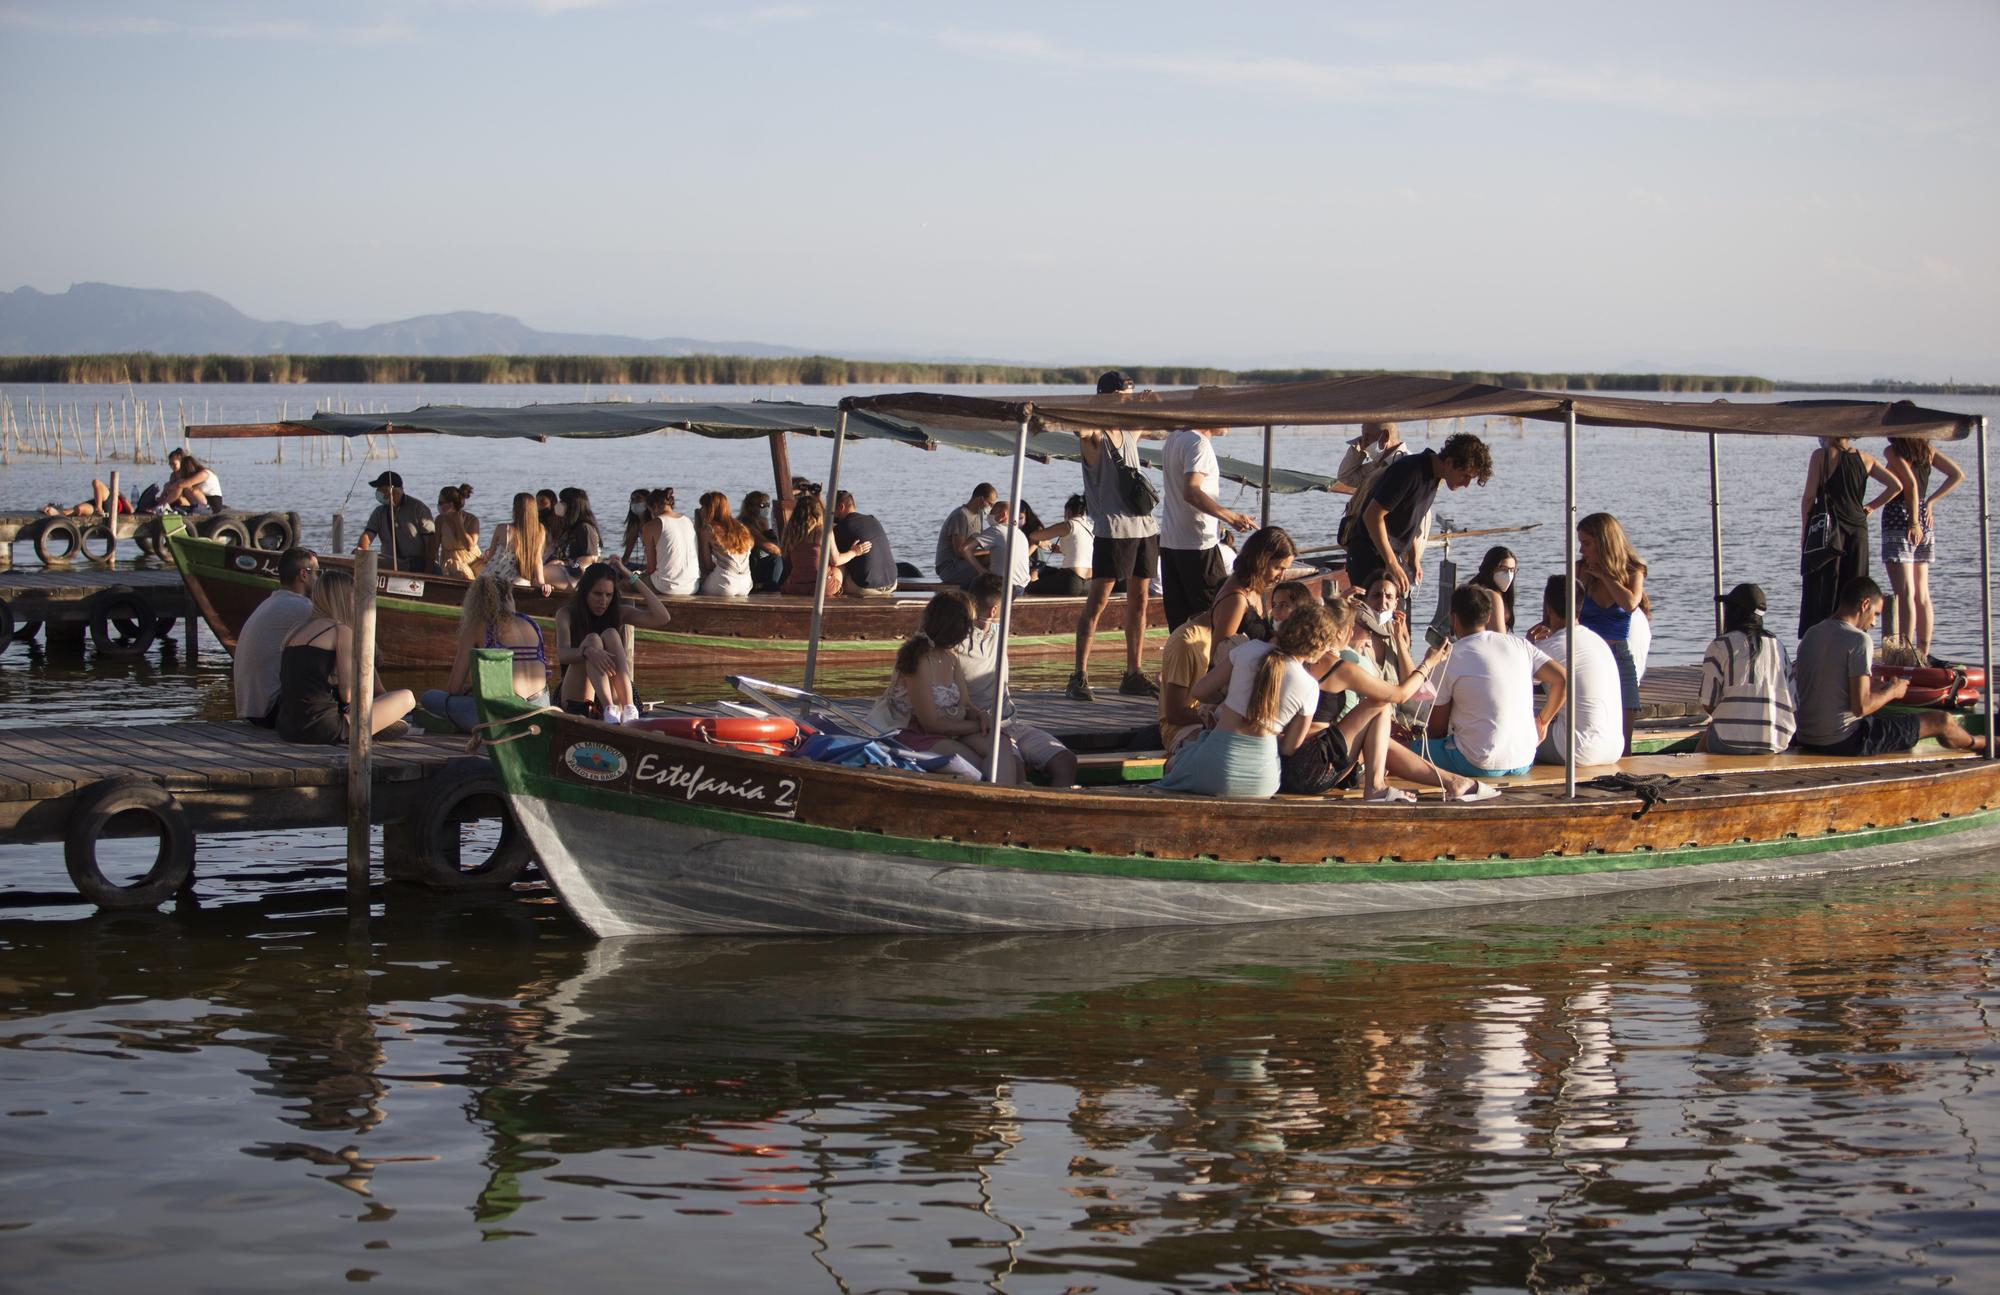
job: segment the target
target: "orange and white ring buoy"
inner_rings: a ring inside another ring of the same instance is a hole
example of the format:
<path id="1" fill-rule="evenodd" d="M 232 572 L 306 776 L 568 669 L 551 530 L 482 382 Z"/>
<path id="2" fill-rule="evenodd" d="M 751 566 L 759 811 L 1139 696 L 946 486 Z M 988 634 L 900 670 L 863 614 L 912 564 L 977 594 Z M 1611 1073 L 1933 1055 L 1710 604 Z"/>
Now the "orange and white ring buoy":
<path id="1" fill-rule="evenodd" d="M 682 739 L 741 747 L 772 754 L 799 736 L 799 726 L 789 718 L 742 716 L 676 716 L 642 720 L 631 726 Z"/>

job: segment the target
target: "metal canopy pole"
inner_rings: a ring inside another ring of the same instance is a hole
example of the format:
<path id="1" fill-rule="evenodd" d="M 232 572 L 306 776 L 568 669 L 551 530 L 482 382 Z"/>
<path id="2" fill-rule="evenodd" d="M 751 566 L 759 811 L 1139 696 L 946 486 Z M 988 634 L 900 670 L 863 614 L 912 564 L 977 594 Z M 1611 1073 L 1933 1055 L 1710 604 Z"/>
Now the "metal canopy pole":
<path id="1" fill-rule="evenodd" d="M 1566 417 L 1565 436 L 1565 569 L 1566 573 L 1565 616 L 1565 673 L 1569 675 L 1563 719 L 1566 737 L 1565 752 L 1565 796 L 1575 798 L 1577 784 L 1576 709 L 1574 687 L 1574 649 L 1577 620 L 1576 560 L 1577 542 L 1577 501 L 1576 414 L 1573 402 L 1566 401 L 1564 407 Z"/>
<path id="2" fill-rule="evenodd" d="M 1268 528 L 1270 524 L 1272 463 L 1273 459 L 1274 429 L 1272 425 L 1266 425 L 1263 429 L 1263 455 L 1261 484 L 1262 496 L 1260 515 L 1260 527 Z"/>
<path id="3" fill-rule="evenodd" d="M 1029 422 L 1024 418 L 1018 425 L 1012 468 L 1009 519 L 999 624 L 991 740 L 986 762 L 985 777 L 989 784 L 997 781 L 1004 730 L 1002 716 L 1007 693 L 1009 665 L 1007 648 L 1015 590 L 1012 580 L 1014 548 L 1024 538 L 1019 521 L 1029 428 Z"/>
<path id="4" fill-rule="evenodd" d="M 831 563 L 834 528 L 833 507 L 838 494 L 848 412 L 843 409 L 838 412 L 828 484 L 822 498 L 823 512 L 822 534 L 819 547 L 817 580 L 815 584 L 804 678 L 804 690 L 812 691 L 815 684 L 816 661 L 821 634 L 826 593 L 827 576 Z"/>
<path id="5" fill-rule="evenodd" d="M 1991 526 L 1988 462 L 1988 419 L 1982 416 L 1977 423 L 1977 442 L 1979 486 L 1982 649 L 1985 675 L 1984 724 L 1986 739 L 1986 755 L 1988 759 L 2000 758 L 2000 752 L 1996 751 L 1995 694 L 2000 685 L 1994 673 L 1994 626 Z"/>
<path id="6" fill-rule="evenodd" d="M 1724 615 L 1720 600 L 1723 592 L 1723 576 L 1719 445 L 1717 433 L 1708 433 L 1713 583 L 1716 602 L 1714 607 L 1715 637 L 1720 638 L 1724 632 Z"/>

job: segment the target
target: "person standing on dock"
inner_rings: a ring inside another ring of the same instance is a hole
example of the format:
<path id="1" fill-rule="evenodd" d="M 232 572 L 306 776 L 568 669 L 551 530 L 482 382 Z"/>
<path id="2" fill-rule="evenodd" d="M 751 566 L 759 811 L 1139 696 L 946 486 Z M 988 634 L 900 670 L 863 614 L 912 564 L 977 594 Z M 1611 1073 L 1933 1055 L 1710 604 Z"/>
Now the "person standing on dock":
<path id="1" fill-rule="evenodd" d="M 1491 453 L 1485 442 L 1467 432 L 1449 436 L 1438 451 L 1427 450 L 1398 459 L 1377 478 L 1359 515 L 1358 525 L 1348 527 L 1347 574 L 1351 587 L 1366 589 L 1379 575 L 1389 575 L 1405 599 L 1421 575 L 1418 540 L 1440 484 L 1455 492 L 1474 481 L 1485 486 L 1494 474 Z"/>
<path id="2" fill-rule="evenodd" d="M 371 514 L 357 545 L 357 551 L 366 549 L 377 543 L 386 543 L 393 529 L 395 539 L 391 556 L 393 569 L 404 572 L 424 572 L 428 570 L 428 553 L 436 528 L 431 510 L 420 501 L 406 498 L 400 473 L 384 472 L 369 484 L 376 490 L 377 505 Z"/>
<path id="3" fill-rule="evenodd" d="M 255 608 L 239 633 L 233 661 L 233 685 L 236 717 L 267 729 L 275 726 L 280 690 L 280 666 L 284 645 L 289 636 L 314 613 L 310 595 L 321 570 L 316 554 L 310 549 L 296 546 L 281 553 L 277 565 L 279 588 Z"/>
<path id="4" fill-rule="evenodd" d="M 1075 666 L 1065 691 L 1073 700 L 1094 701 L 1088 679 L 1089 657 L 1102 613 L 1118 580 L 1125 581 L 1125 633 L 1126 667 L 1118 692 L 1126 695 L 1158 697 L 1159 687 L 1142 672 L 1142 657 L 1151 585 L 1159 564 L 1159 524 L 1152 514 L 1151 504 L 1137 497 L 1152 490 L 1139 471 L 1138 432 L 1130 430 L 1079 430 L 1086 508 L 1093 523 L 1092 576 L 1076 629 Z M 1115 369 L 1099 376 L 1098 395 L 1129 396 L 1134 389 L 1133 379 Z M 1134 481 L 1134 496 L 1127 496 L 1127 468 Z"/>
<path id="5" fill-rule="evenodd" d="M 1170 630 L 1208 609 L 1230 573 L 1219 539 L 1222 525 L 1238 533 L 1249 532 L 1256 523 L 1248 515 L 1222 506 L 1209 490 L 1220 478 L 1219 463 L 1212 444 L 1212 428 L 1178 428 L 1167 437 L 1162 452 L 1165 489 L 1160 534 L 1160 570 L 1167 625 Z"/>

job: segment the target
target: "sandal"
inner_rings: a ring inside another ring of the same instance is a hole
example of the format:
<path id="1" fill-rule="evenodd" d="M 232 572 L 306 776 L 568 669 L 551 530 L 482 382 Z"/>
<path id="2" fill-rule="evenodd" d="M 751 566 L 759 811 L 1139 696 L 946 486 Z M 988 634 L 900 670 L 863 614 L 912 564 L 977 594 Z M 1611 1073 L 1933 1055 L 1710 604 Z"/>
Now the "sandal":
<path id="1" fill-rule="evenodd" d="M 1447 800 L 1456 803 L 1474 803 L 1500 797 L 1501 789 L 1493 784 L 1474 780 L 1470 790 L 1460 794 L 1447 796 Z"/>
<path id="2" fill-rule="evenodd" d="M 1380 793 L 1364 793 L 1364 803 L 1373 804 L 1390 804 L 1413 803 L 1418 799 L 1415 795 L 1402 789 L 1393 787 L 1384 787 Z"/>

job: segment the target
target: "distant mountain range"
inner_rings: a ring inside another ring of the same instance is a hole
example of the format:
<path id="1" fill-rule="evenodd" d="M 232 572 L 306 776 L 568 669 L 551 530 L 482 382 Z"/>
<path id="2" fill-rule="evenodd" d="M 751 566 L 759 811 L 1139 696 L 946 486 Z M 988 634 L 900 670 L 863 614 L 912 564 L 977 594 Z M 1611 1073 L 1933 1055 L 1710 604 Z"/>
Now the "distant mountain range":
<path id="1" fill-rule="evenodd" d="M 334 323 L 301 324 L 253 319 L 214 295 L 200 292 L 131 288 L 99 283 L 78 283 L 62 293 L 43 293 L 29 286 L 0 294 L 0 356 L 126 353 L 266 355 L 352 354 L 402 356 L 518 355 L 664 355 L 721 354 L 775 358 L 811 354 L 807 349 L 754 342 L 542 332 L 509 315 L 464 311 L 425 315 L 363 328 L 350 328 Z"/>

